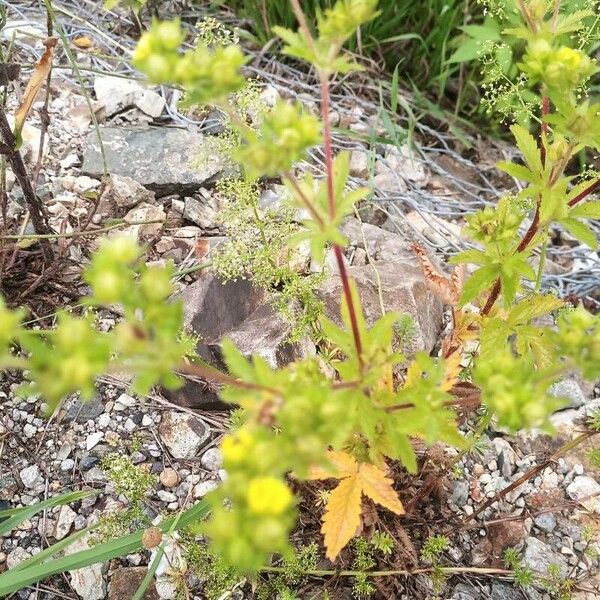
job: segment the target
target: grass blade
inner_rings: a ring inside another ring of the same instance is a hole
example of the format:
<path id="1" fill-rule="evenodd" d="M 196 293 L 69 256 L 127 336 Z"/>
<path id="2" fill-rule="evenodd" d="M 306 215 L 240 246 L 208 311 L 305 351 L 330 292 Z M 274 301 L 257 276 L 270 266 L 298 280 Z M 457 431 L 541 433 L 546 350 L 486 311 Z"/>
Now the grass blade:
<path id="1" fill-rule="evenodd" d="M 121 538 L 97 545 L 92 548 L 26 568 L 20 570 L 12 569 L 0 575 L 0 597 L 7 595 L 55 574 L 78 569 L 94 564 L 107 561 L 117 557 L 135 552 L 141 548 L 143 531 L 142 529 Z M 165 520 L 159 527 L 164 531 L 169 531 L 176 519 L 178 519 L 177 527 L 181 528 L 204 517 L 208 512 L 208 504 L 202 501 L 179 515 Z"/>
<path id="2" fill-rule="evenodd" d="M 9 516 L 9 518 L 0 523 L 0 536 L 4 535 L 16 527 L 24 521 L 30 518 L 37 513 L 45 509 L 77 501 L 90 495 L 90 492 L 78 491 L 68 493 L 54 497 L 38 503 L 18 509 L 10 509 L 0 512 L 0 519 L 4 516 Z"/>

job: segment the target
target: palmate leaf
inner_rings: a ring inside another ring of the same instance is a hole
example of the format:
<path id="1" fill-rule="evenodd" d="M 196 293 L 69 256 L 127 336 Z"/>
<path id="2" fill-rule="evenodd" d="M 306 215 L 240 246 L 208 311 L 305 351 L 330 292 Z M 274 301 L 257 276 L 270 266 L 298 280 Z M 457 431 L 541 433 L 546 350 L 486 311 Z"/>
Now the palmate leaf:
<path id="1" fill-rule="evenodd" d="M 366 463 L 359 463 L 348 453 L 331 451 L 327 456 L 332 466 L 331 470 L 318 467 L 311 469 L 308 479 L 317 480 L 335 478 L 341 480 L 337 487 L 330 493 L 321 530 L 323 534 L 327 558 L 333 561 L 354 535 L 359 528 L 363 494 L 378 504 L 397 514 L 404 514 L 404 508 L 392 486 L 393 482 L 380 467 Z"/>
<path id="2" fill-rule="evenodd" d="M 483 291 L 487 290 L 500 274 L 495 265 L 478 268 L 467 280 L 464 285 L 460 301 L 460 305 L 463 306 L 468 303 L 477 298 Z"/>
<path id="3" fill-rule="evenodd" d="M 524 159 L 531 172 L 539 176 L 543 173 L 543 167 L 540 149 L 534 137 L 529 132 L 529 131 L 520 125 L 514 124 L 510 128 L 515 138 L 516 143 L 523 156 Z"/>
<path id="4" fill-rule="evenodd" d="M 582 202 L 574 206 L 569 212 L 569 218 L 577 218 L 575 217 L 594 219 L 600 219 L 600 201 L 589 201 L 585 202 Z M 589 182 L 585 182 L 587 183 L 582 187 L 581 192 L 589 186 Z"/>
<path id="5" fill-rule="evenodd" d="M 570 234 L 574 236 L 574 237 L 594 250 L 598 247 L 598 241 L 596 235 L 592 229 L 584 222 L 573 218 L 560 220 L 560 224 L 565 227 Z"/>
<path id="6" fill-rule="evenodd" d="M 507 319 L 508 324 L 513 327 L 519 325 L 528 323 L 534 319 L 550 313 L 563 307 L 565 302 L 552 294 L 534 294 L 518 302 L 509 312 Z"/>

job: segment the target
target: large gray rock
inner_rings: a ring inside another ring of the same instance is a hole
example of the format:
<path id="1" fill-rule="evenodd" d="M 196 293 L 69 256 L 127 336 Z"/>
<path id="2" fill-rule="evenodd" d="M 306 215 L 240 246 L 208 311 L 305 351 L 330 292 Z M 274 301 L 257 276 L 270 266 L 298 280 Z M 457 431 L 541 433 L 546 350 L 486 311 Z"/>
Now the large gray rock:
<path id="1" fill-rule="evenodd" d="M 108 173 L 131 178 L 162 195 L 171 193 L 190 192 L 197 190 L 200 186 L 213 180 L 226 166 L 225 160 L 217 156 L 203 162 L 202 166 L 193 164 L 193 157 L 199 152 L 204 140 L 204 136 L 184 129 L 174 128 L 130 128 L 102 127 L 100 130 L 106 154 Z M 98 139 L 95 130 L 88 135 L 83 159 L 82 172 L 95 178 L 104 174 L 103 160 Z"/>
<path id="2" fill-rule="evenodd" d="M 385 312 L 398 312 L 412 317 L 414 326 L 412 338 L 405 341 L 402 346 L 403 351 L 409 358 L 419 351 L 432 352 L 442 328 L 443 304 L 429 289 L 417 265 L 379 264 L 374 266 L 348 267 L 348 274 L 356 283 L 361 300 L 363 311 L 368 325 L 373 325 L 382 315 L 380 298 L 382 298 Z M 340 303 L 343 292 L 341 278 L 337 275 L 333 275 L 317 290 L 317 296 L 321 298 L 325 304 L 325 312 L 330 319 L 340 324 Z"/>
<path id="3" fill-rule="evenodd" d="M 347 219 L 341 227 L 342 232 L 351 244 L 366 251 L 370 264 L 363 266 L 354 266 L 347 269 L 350 276 L 356 281 L 367 323 L 371 325 L 381 316 L 381 298 L 386 312 L 399 312 L 411 316 L 414 324 L 414 337 L 403 346 L 404 353 L 411 358 L 417 351 L 431 352 L 437 342 L 443 326 L 443 303 L 429 288 L 418 260 L 411 248 L 409 240 L 367 223 L 361 223 L 355 219 Z M 337 274 L 328 278 L 317 293 L 325 302 L 327 316 L 340 323 L 340 302 L 342 295 L 342 283 Z M 435 265 L 435 257 L 430 257 Z"/>
<path id="4" fill-rule="evenodd" d="M 269 294 L 265 291 L 255 287 L 247 280 L 228 281 L 224 282 L 212 273 L 206 273 L 184 291 L 182 297 L 184 305 L 184 324 L 187 330 L 198 337 L 197 353 L 201 358 L 221 369 L 225 368 L 221 358 L 221 341 L 228 336 L 245 356 L 260 355 L 274 367 L 280 366 L 314 353 L 314 345 L 307 340 L 291 343 L 287 340 L 294 324 L 284 318 L 275 307 Z M 205 383 L 188 380 L 184 387 L 174 392 L 165 392 L 173 402 L 184 406 L 218 411 L 226 407 L 218 398 L 215 390 Z"/>
<path id="5" fill-rule="evenodd" d="M 555 565 L 559 570 L 561 576 L 566 577 L 569 571 L 568 563 L 565 557 L 552 550 L 553 549 L 538 539 L 530 536 L 526 541 L 525 551 L 523 557 L 523 564 L 538 574 L 547 575 L 548 569 L 551 565 Z"/>

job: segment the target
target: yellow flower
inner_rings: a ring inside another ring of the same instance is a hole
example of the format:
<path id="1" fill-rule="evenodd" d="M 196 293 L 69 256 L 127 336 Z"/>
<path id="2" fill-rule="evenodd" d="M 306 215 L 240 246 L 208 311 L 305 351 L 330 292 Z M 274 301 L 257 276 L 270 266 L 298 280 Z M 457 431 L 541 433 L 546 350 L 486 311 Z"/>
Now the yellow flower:
<path id="1" fill-rule="evenodd" d="M 254 443 L 254 439 L 250 433 L 243 430 L 241 430 L 233 434 L 225 437 L 222 442 L 221 447 L 225 461 L 231 464 L 242 462 L 248 455 Z"/>
<path id="2" fill-rule="evenodd" d="M 281 481 L 275 477 L 267 476 L 253 479 L 250 483 L 247 492 L 247 500 L 249 508 L 253 513 L 265 515 L 280 515 L 289 507 L 292 501 L 292 494 L 288 487 Z"/>

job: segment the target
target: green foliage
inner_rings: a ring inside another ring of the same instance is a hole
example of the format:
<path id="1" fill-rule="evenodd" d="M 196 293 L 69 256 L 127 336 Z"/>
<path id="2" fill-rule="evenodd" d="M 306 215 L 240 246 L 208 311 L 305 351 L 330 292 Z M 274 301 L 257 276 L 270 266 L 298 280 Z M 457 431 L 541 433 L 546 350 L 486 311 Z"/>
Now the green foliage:
<path id="1" fill-rule="evenodd" d="M 395 546 L 395 542 L 391 535 L 387 532 L 375 531 L 372 535 L 369 541 L 373 548 L 385 556 L 391 555 Z"/>
<path id="2" fill-rule="evenodd" d="M 272 598 L 296 598 L 294 591 L 305 583 L 308 577 L 309 572 L 317 569 L 319 558 L 319 549 L 316 543 L 313 542 L 309 544 L 293 550 L 289 557 L 284 558 L 282 562 L 281 570 L 267 581 L 261 581 L 258 587 L 257 594 L 258 600 L 269 600 Z"/>
<path id="3" fill-rule="evenodd" d="M 508 567 L 514 572 L 515 583 L 519 586 L 524 588 L 533 584 L 535 579 L 533 572 L 528 568 L 523 566 L 521 556 L 518 550 L 514 548 L 507 548 L 504 553 L 504 561 Z"/>
<path id="4" fill-rule="evenodd" d="M 122 454 L 113 453 L 104 457 L 100 463 L 107 477 L 114 486 L 117 494 L 122 494 L 132 503 L 138 503 L 145 498 L 152 489 L 159 482 L 157 476 L 135 465 L 130 457 Z"/>
<path id="5" fill-rule="evenodd" d="M 425 540 L 420 552 L 421 560 L 434 565 L 438 563 L 442 554 L 446 551 L 450 543 L 447 537 L 440 535 L 431 536 Z"/>
<path id="6" fill-rule="evenodd" d="M 228 201 L 222 215 L 228 240 L 213 259 L 214 268 L 225 281 L 249 277 L 254 284 L 269 291 L 276 291 L 273 300 L 278 310 L 293 325 L 289 341 L 296 341 L 311 331 L 322 311 L 322 302 L 316 298 L 314 291 L 323 279 L 323 273 L 303 274 L 309 258 L 304 251 L 302 245 L 294 240 L 300 227 L 295 218 L 296 210 L 282 203 L 281 207 L 260 209 L 260 191 L 257 183 L 239 179 L 223 179 L 218 182 L 217 190 Z"/>
<path id="7" fill-rule="evenodd" d="M 370 596 L 375 592 L 375 588 L 368 578 L 367 572 L 376 566 L 376 562 L 374 558 L 374 547 L 370 542 L 360 536 L 353 541 L 354 559 L 352 565 L 352 569 L 360 573 L 355 576 L 353 586 L 353 594 L 358 598 L 366 598 Z"/>
<path id="8" fill-rule="evenodd" d="M 472 216 L 466 231 L 475 246 L 459 255 L 455 262 L 478 267 L 461 288 L 460 270 L 449 280 L 427 273 L 451 297 L 455 328 L 440 358 L 418 353 L 411 362 L 398 351 L 398 324 L 406 324 L 398 314 L 386 314 L 371 326 L 367 324 L 355 283 L 347 275 L 342 253 L 346 242 L 338 226 L 367 192 L 348 186 L 349 156 L 343 152 L 331 157 L 331 139 L 326 136 L 326 179 L 318 182 L 308 175 L 297 181 L 291 169 L 319 139 L 319 122 L 297 106 L 281 103 L 249 126 L 232 107 L 232 96 L 245 86 L 240 70 L 246 60 L 238 46 L 215 43 L 180 51 L 183 35 L 179 22 L 154 22 L 136 49 L 135 63 L 155 82 L 181 84 L 190 103 L 214 104 L 228 116 L 240 143 L 239 155 L 249 179 L 236 210 L 251 213 L 259 241 L 269 243 L 269 226 L 289 227 L 283 237 L 290 248 L 303 241 L 310 247 L 312 258 L 322 262 L 326 251 L 334 252 L 342 282 L 341 325 L 322 317 L 318 322 L 327 356 L 309 357 L 276 370 L 261 357 L 246 358 L 227 340 L 221 345 L 228 372 L 218 378 L 226 383 L 221 397 L 243 411 L 234 430 L 221 442 L 228 479 L 207 499 L 212 515 L 197 528 L 210 539 L 209 552 L 238 573 L 253 575 L 275 554 L 294 561 L 289 535 L 295 523 L 296 502 L 289 479 L 325 479 L 341 473 L 339 485 L 328 495 L 323 532 L 346 542 L 359 524 L 362 493 L 399 515 L 403 507 L 385 471 L 386 459 L 398 460 L 411 473 L 419 469 L 411 439 L 469 448 L 469 441 L 458 431 L 452 391 L 461 374 L 461 354 L 468 342 L 472 348 L 469 371 L 479 388 L 487 414 L 509 428 L 548 427 L 548 416 L 562 404 L 546 392 L 564 374 L 579 369 L 586 378 L 600 378 L 600 318 L 581 309 L 566 311 L 556 298 L 528 290 L 537 275 L 529 262 L 533 252 L 547 243 L 551 225 L 563 225 L 591 243 L 583 220 L 597 215 L 597 202 L 587 200 L 594 187 L 574 185 L 566 170 L 574 154 L 593 141 L 594 130 L 582 131 L 579 88 L 592 73 L 592 64 L 575 48 L 573 53 L 562 51 L 581 14 L 569 21 L 568 1 L 552 14 L 550 2 L 531 0 L 518 3 L 508 34 L 522 40 L 525 57 L 518 63 L 529 90 L 545 98 L 539 142 L 521 124 L 511 128 L 523 160 L 500 167 L 527 184 L 522 192 Z M 139 249 L 128 239 L 106 242 L 94 257 L 84 276 L 91 288 L 88 308 L 120 303 L 125 318 L 109 333 L 96 332 L 89 317 L 64 316 L 53 331 L 27 331 L 20 325 L 21 315 L 0 307 L 1 356 L 5 367 L 23 368 L 53 403 L 78 388 L 90 395 L 95 377 L 114 365 L 135 375 L 135 389 L 144 394 L 154 384 L 178 385 L 173 372 L 195 345 L 180 334 L 182 311 L 178 302 L 169 302 L 171 271 L 143 265 Z M 319 72 L 326 107 L 331 74 L 356 68 L 340 46 L 377 10 L 372 0 L 342 0 L 318 16 L 316 37 L 303 25 L 299 32 L 280 30 L 293 57 L 308 58 Z M 291 193 L 294 209 L 304 209 L 308 217 L 296 231 L 287 217 L 260 216 L 254 180 L 279 174 Z M 262 284 L 301 292 L 277 270 L 279 256 L 245 256 L 248 266 L 264 275 Z M 445 578 L 439 561 L 449 539 L 437 535 L 425 541 L 421 557 L 434 565 L 432 578 L 438 591 Z M 359 571 L 372 569 L 374 545 L 359 537 L 355 551 Z M 350 533 L 342 532 L 344 509 L 351 504 L 357 520 Z M 141 501 L 146 484 L 132 481 L 119 484 Z M 522 585 L 530 576 L 513 555 L 506 556 Z M 131 466 L 113 457 L 110 467 L 121 480 Z M 536 320 L 558 310 L 555 327 L 540 327 Z M 366 595 L 372 590 L 366 576 L 356 578 L 357 594 Z M 549 42 L 552 52 L 547 58 L 535 45 L 540 39 Z M 559 91 L 555 73 L 573 70 Z M 328 545 L 328 557 L 334 558 L 344 544 Z M 29 353 L 26 358 L 10 351 L 13 342 Z M 518 231 L 527 216 L 531 225 L 522 239 Z M 274 265 L 278 280 L 265 274 Z M 497 1 L 495 17 L 504 18 Z M 293 592 L 284 588 L 280 595 L 289 597 Z"/>
<path id="9" fill-rule="evenodd" d="M 182 540 L 182 544 L 184 548 L 184 557 L 189 567 L 201 582 L 203 595 L 208 600 L 217 600 L 232 589 L 239 580 L 239 578 L 233 569 L 224 565 L 222 560 L 218 556 L 211 553 L 205 543 L 199 542 L 192 538 L 187 540 L 185 536 Z"/>
<path id="10" fill-rule="evenodd" d="M 136 14 L 140 12 L 142 8 L 146 5 L 148 0 L 105 0 L 104 5 L 105 10 L 112 10 L 118 6 L 122 6 L 126 8 L 129 8 L 135 12 Z"/>

